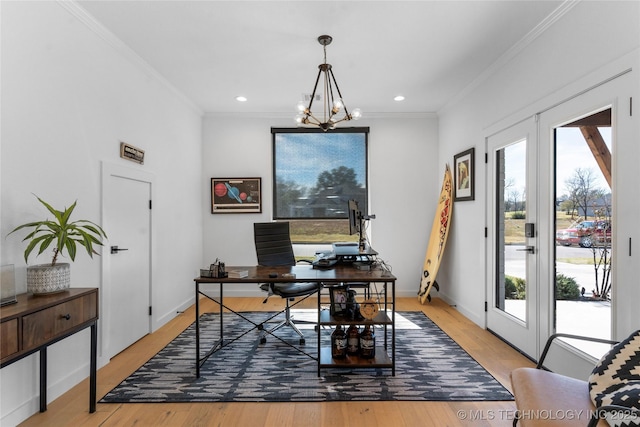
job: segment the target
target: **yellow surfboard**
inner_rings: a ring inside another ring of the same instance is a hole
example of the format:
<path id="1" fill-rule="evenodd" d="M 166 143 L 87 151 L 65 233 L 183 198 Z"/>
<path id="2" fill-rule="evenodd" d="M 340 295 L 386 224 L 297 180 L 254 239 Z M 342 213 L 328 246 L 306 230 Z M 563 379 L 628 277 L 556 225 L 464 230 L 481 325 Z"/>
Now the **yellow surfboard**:
<path id="1" fill-rule="evenodd" d="M 427 300 L 431 301 L 430 293 L 432 286 L 439 290 L 436 280 L 437 274 L 445 247 L 450 226 L 452 207 L 452 176 L 448 163 L 445 170 L 443 182 L 428 244 L 418 296 L 422 304 Z"/>

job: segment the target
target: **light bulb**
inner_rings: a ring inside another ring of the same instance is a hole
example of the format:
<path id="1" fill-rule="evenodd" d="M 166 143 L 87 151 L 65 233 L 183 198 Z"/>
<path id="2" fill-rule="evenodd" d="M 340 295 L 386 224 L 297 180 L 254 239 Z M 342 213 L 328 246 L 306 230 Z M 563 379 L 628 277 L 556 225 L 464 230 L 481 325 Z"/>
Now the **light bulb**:
<path id="1" fill-rule="evenodd" d="M 344 106 L 343 102 L 341 98 L 338 98 L 334 100 L 333 105 L 333 109 L 337 111 L 338 111 L 344 107 Z"/>
<path id="2" fill-rule="evenodd" d="M 297 105 L 297 110 L 301 112 L 304 112 L 306 110 L 306 106 L 303 101 L 299 101 Z"/>
<path id="3" fill-rule="evenodd" d="M 304 115 L 302 114 L 298 114 L 295 116 L 295 120 L 297 122 L 295 123 L 302 124 L 304 117 Z"/>
<path id="4" fill-rule="evenodd" d="M 361 118 L 362 116 L 362 114 L 361 109 L 357 108 L 356 108 L 352 110 L 351 117 L 353 120 L 357 120 Z"/>

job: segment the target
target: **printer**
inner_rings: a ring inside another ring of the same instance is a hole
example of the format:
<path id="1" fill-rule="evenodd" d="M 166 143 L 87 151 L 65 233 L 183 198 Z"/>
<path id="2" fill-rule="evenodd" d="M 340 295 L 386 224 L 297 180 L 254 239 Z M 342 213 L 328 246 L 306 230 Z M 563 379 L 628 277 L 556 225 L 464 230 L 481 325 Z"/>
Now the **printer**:
<path id="1" fill-rule="evenodd" d="M 336 242 L 332 244 L 332 250 L 336 257 L 343 256 L 352 256 L 360 254 L 359 246 L 358 242 Z"/>

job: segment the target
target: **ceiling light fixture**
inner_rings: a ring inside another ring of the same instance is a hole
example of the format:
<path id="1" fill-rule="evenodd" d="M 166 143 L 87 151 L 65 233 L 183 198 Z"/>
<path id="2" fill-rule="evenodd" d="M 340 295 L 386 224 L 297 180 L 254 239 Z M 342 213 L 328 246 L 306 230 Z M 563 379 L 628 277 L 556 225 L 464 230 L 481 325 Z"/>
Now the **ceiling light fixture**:
<path id="1" fill-rule="evenodd" d="M 236 99 L 239 102 L 246 102 L 247 100 L 247 98 L 243 96 L 239 95 L 241 96 L 236 96 L 235 100 Z"/>
<path id="2" fill-rule="evenodd" d="M 402 95 L 398 95 L 394 97 L 394 100 L 398 102 L 405 100 L 405 97 Z"/>
<path id="3" fill-rule="evenodd" d="M 332 42 L 332 37 L 327 35 L 322 35 L 318 37 L 318 42 L 323 46 L 324 52 L 324 62 L 318 66 L 319 70 L 315 85 L 307 107 L 302 100 L 297 106 L 299 112 L 296 118 L 296 122 L 300 125 L 308 125 L 317 126 L 324 131 L 335 128 L 336 124 L 343 121 L 356 120 L 361 117 L 361 110 L 356 108 L 349 114 L 341 94 L 333 73 L 331 64 L 328 64 L 326 58 L 326 46 Z M 320 119 L 313 114 L 311 110 L 321 76 L 323 76 L 323 110 L 322 119 Z M 344 109 L 344 115 L 341 119 L 336 115 Z M 338 96 L 334 98 L 334 86 Z"/>

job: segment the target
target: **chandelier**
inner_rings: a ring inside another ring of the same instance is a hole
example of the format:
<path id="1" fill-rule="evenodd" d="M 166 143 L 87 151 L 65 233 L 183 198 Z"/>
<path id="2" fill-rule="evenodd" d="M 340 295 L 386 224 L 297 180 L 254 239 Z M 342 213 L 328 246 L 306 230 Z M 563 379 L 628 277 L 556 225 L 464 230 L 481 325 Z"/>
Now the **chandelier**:
<path id="1" fill-rule="evenodd" d="M 298 103 L 297 108 L 299 112 L 296 118 L 296 122 L 300 125 L 306 125 L 317 126 L 324 131 L 335 128 L 336 124 L 343 121 L 356 120 L 361 117 L 361 111 L 358 107 L 349 114 L 336 81 L 333 73 L 331 64 L 328 64 L 326 58 L 326 46 L 332 42 L 332 37 L 327 35 L 322 35 L 318 37 L 318 42 L 323 46 L 324 52 L 324 62 L 318 66 L 319 70 L 313 91 L 308 106 L 302 100 Z M 320 119 L 317 114 L 312 113 L 312 108 L 313 104 L 321 77 L 323 82 L 322 107 L 323 111 Z M 345 113 L 342 117 L 338 116 L 341 112 Z M 334 88 L 338 96 L 334 96 Z"/>

